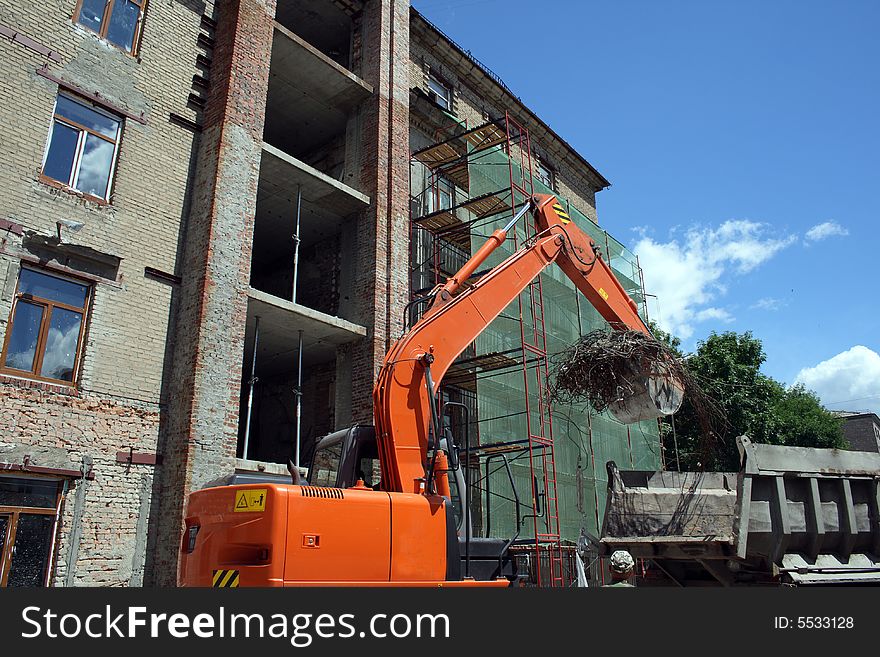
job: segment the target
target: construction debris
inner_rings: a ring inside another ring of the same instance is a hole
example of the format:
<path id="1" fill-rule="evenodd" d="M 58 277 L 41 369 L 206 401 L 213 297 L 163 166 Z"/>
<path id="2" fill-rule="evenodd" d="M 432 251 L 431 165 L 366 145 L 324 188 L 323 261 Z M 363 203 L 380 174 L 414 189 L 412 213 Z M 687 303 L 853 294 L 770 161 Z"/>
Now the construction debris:
<path id="1" fill-rule="evenodd" d="M 642 332 L 630 330 L 624 331 L 595 330 L 588 333 L 553 359 L 553 379 L 550 392 L 552 401 L 559 403 L 589 403 L 597 413 L 608 410 L 621 421 L 630 422 L 671 414 L 677 411 L 686 396 L 708 440 L 715 434 L 714 428 L 723 423 L 723 410 L 707 395 L 687 368 L 684 360 L 669 346 Z"/>

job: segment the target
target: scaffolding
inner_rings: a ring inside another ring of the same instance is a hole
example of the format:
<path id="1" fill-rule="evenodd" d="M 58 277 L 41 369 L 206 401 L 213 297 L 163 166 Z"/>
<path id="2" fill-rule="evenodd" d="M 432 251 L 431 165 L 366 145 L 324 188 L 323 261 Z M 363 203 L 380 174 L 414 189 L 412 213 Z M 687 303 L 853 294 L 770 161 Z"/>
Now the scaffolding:
<path id="1" fill-rule="evenodd" d="M 475 506 L 470 512 L 479 523 L 474 532 L 498 537 L 517 535 L 516 548 L 529 552 L 533 582 L 541 586 L 571 585 L 570 546 L 583 531 L 597 535 L 604 501 L 607 459 L 635 467 L 659 467 L 660 444 L 656 421 L 628 427 L 584 407 L 550 405 L 547 392 L 553 357 L 584 333 L 606 324 L 558 268 L 551 267 L 533 281 L 457 360 L 443 380 L 443 398 L 468 405 L 469 427 L 455 438 L 460 445 L 467 439 L 472 459 L 468 465 Z M 635 256 L 570 203 L 533 175 L 533 152 L 528 131 L 509 114 L 472 128 L 458 121 L 413 152 L 411 164 L 411 290 L 414 300 L 422 298 L 435 286 L 457 271 L 493 230 L 505 224 L 534 193 L 555 194 L 577 225 L 591 236 L 629 294 L 645 309 L 641 271 Z M 531 221 L 523 221 L 511 231 L 507 242 L 495 251 L 471 283 L 519 248 L 537 230 Z M 414 303 L 412 321 L 423 308 Z"/>

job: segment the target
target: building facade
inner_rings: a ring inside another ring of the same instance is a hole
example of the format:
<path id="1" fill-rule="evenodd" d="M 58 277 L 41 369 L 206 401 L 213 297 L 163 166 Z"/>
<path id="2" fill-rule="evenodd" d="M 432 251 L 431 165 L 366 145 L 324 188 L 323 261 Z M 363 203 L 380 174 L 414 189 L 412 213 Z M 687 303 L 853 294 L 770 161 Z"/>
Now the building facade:
<path id="1" fill-rule="evenodd" d="M 880 417 L 874 412 L 859 412 L 839 411 L 834 413 L 841 419 L 841 425 L 845 439 L 849 445 L 849 449 L 861 451 L 880 452 Z"/>
<path id="2" fill-rule="evenodd" d="M 173 585 L 187 493 L 233 470 L 283 471 L 288 458 L 307 463 L 316 439 L 337 428 L 372 421 L 372 380 L 391 341 L 403 330 L 403 308 L 422 287 L 417 219 L 479 188 L 446 188 L 435 180 L 425 187 L 425 167 L 411 156 L 439 140 L 510 113 L 531 135 L 536 181 L 565 198 L 577 220 L 596 226 L 595 194 L 609 183 L 485 69 L 401 0 L 59 0 L 47 7 L 17 0 L 0 0 L 0 56 L 6 68 L 0 117 L 4 126 L 0 240 L 0 585 Z M 518 405 L 515 382 L 480 406 L 480 367 L 472 367 L 473 384 L 449 395 L 469 396 L 480 432 L 491 425 L 489 407 Z M 578 511 L 596 518 L 600 485 L 578 502 Z M 576 468 L 594 456 L 588 442 Z M 629 270 L 637 300 L 638 268 Z M 467 257 L 468 243 L 454 257 Z"/>

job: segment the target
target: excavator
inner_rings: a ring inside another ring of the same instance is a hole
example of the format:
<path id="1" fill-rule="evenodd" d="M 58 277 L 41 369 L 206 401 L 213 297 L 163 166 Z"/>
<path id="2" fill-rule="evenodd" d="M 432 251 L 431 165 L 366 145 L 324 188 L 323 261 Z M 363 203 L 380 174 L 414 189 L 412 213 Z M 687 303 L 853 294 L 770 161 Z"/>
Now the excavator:
<path id="1" fill-rule="evenodd" d="M 248 474 L 231 475 L 189 495 L 178 582 L 183 586 L 216 587 L 259 586 L 327 586 L 506 587 L 517 581 L 515 564 L 508 553 L 512 540 L 473 537 L 454 514 L 450 481 L 460 490 L 458 448 L 443 427 L 437 393 L 446 371 L 466 348 L 545 269 L 555 262 L 613 329 L 649 332 L 636 307 L 589 236 L 574 224 L 554 195 L 533 195 L 503 228 L 496 230 L 459 271 L 432 291 L 427 311 L 388 350 L 374 386 L 374 426 L 357 426 L 327 436 L 318 443 L 307 483 L 291 468 L 293 483 L 272 481 Z M 627 423 L 671 414 L 680 407 L 683 389 L 674 382 L 646 374 L 640 385 L 611 411 Z M 473 283 L 469 281 L 528 210 L 533 213 L 536 234 L 520 248 Z M 369 467 L 378 460 L 378 478 Z"/>

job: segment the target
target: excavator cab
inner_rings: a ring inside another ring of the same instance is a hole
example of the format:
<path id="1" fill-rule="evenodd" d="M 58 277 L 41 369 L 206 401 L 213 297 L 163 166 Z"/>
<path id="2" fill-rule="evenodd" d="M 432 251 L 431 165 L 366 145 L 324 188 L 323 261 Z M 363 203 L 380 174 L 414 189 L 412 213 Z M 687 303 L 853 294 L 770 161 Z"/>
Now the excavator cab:
<path id="1" fill-rule="evenodd" d="M 519 579 L 516 559 L 509 549 L 515 538 L 491 538 L 474 536 L 472 521 L 465 502 L 467 486 L 463 473 L 463 466 L 455 456 L 459 452 L 450 432 L 446 431 L 440 442 L 439 448 L 450 456 L 448 474 L 450 495 L 448 499 L 462 566 L 462 574 L 481 581 L 503 578 L 513 581 Z M 383 490 L 380 478 L 379 454 L 374 428 L 369 425 L 356 425 L 327 435 L 317 442 L 309 467 L 307 477 L 309 485 L 344 489 L 357 486 L 359 481 L 365 486 L 377 491 Z"/>

